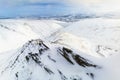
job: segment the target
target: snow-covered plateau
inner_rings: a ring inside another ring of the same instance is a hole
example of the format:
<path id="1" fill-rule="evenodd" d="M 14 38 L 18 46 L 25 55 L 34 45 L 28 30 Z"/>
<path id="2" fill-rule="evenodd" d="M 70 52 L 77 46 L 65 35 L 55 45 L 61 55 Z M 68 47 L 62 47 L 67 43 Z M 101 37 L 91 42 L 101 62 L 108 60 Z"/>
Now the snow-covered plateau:
<path id="1" fill-rule="evenodd" d="M 88 18 L 84 19 L 80 19 L 79 21 L 73 22 L 68 22 L 53 20 L 47 20 L 27 19 L 0 19 L 0 80 L 120 80 L 120 62 L 119 64 L 120 58 L 120 19 L 104 18 Z"/>

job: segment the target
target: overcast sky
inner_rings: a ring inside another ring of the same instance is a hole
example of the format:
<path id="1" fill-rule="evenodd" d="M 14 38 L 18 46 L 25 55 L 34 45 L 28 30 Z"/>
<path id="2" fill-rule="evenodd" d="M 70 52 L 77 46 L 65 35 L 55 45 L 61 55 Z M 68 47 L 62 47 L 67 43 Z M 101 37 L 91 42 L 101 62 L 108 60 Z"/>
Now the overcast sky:
<path id="1" fill-rule="evenodd" d="M 0 16 L 22 16 L 39 15 L 46 15 L 44 16 L 49 15 L 47 16 L 52 15 L 58 15 L 78 13 L 97 13 L 95 14 L 104 13 L 118 11 L 120 11 L 120 0 L 0 0 Z"/>

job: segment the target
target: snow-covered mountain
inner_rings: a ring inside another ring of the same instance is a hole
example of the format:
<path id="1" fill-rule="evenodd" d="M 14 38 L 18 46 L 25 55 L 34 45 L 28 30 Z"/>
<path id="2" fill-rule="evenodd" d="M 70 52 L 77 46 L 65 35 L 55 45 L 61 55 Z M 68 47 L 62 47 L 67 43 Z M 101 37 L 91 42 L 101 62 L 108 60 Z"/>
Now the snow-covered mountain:
<path id="1" fill-rule="evenodd" d="M 82 19 L 76 22 L 66 22 L 54 20 L 43 20 L 21 19 L 6 19 L 0 20 L 0 80 L 118 80 L 120 79 L 119 75 L 120 71 L 119 66 L 120 68 L 119 60 L 120 54 L 120 37 L 119 39 L 120 33 L 120 20 L 118 19 L 95 18 L 94 18 L 90 18 L 92 19 Z"/>
<path id="2" fill-rule="evenodd" d="M 37 80 L 76 80 L 82 80 L 80 79 L 87 80 L 93 80 L 95 75 L 94 72 L 94 70 L 96 70 L 100 68 L 99 66 L 91 61 L 88 60 L 88 59 L 81 56 L 84 53 L 79 53 L 75 52 L 70 49 L 66 48 L 63 46 L 52 44 L 47 43 L 42 41 L 43 40 L 38 39 L 36 40 L 32 40 L 27 43 L 10 58 L 9 57 L 8 64 L 5 65 L 6 67 L 2 69 L 1 76 L 1 80 Z"/>

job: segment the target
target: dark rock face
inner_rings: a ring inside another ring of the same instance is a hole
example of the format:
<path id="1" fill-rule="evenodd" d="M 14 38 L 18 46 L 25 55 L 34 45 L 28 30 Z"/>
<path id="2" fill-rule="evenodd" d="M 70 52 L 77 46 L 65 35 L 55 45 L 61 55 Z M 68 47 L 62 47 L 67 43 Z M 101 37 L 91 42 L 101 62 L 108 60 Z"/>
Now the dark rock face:
<path id="1" fill-rule="evenodd" d="M 37 53 L 33 54 L 34 53 L 27 53 L 30 55 L 26 56 L 28 59 L 31 58 L 32 58 L 33 61 L 39 64 L 40 62 L 39 58 Z M 29 61 L 27 59 L 25 60 Z"/>
<path id="2" fill-rule="evenodd" d="M 73 51 L 67 48 L 63 47 L 63 48 L 58 50 L 59 53 L 70 63 L 74 65 L 75 63 L 74 64 L 72 60 L 71 59 L 71 58 L 78 64 L 83 67 L 94 67 L 94 68 L 98 67 L 98 66 L 92 63 L 88 60 L 84 58 L 77 54 L 73 53 Z"/>
<path id="3" fill-rule="evenodd" d="M 97 65 L 90 63 L 89 64 L 89 60 L 87 60 L 84 58 L 78 55 L 73 55 L 73 58 L 80 66 L 85 67 L 97 67 Z"/>
<path id="4" fill-rule="evenodd" d="M 70 58 L 69 54 L 72 54 L 72 51 L 71 50 L 64 47 L 61 49 L 63 50 L 59 49 L 58 51 L 68 62 L 74 65 L 74 64 Z"/>
<path id="5" fill-rule="evenodd" d="M 54 74 L 54 72 L 45 66 L 44 67 L 45 71 L 49 73 L 50 74 Z"/>
<path id="6" fill-rule="evenodd" d="M 66 76 L 64 76 L 64 75 L 59 69 L 58 71 L 60 75 L 61 79 L 62 80 L 68 80 Z"/>

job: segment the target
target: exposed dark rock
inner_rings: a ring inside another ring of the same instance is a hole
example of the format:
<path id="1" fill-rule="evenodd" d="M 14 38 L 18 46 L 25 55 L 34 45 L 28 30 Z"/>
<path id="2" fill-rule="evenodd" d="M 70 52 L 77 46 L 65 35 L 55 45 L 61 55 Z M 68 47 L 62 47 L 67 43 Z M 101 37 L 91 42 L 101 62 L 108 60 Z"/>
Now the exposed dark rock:
<path id="1" fill-rule="evenodd" d="M 69 63 L 74 64 L 72 60 L 72 57 L 74 61 L 75 59 L 75 62 L 79 64 L 80 66 L 85 67 L 98 67 L 98 66 L 92 63 L 88 60 L 84 58 L 77 54 L 73 53 L 73 51 L 67 48 L 63 47 L 62 49 L 58 49 L 58 51 Z"/>
<path id="2" fill-rule="evenodd" d="M 84 67 L 96 67 L 98 66 L 91 63 L 87 62 L 89 61 L 79 55 L 73 55 L 73 59 L 81 66 Z"/>
<path id="3" fill-rule="evenodd" d="M 94 78 L 94 74 L 92 73 L 90 73 L 91 78 L 95 79 Z"/>
<path id="4" fill-rule="evenodd" d="M 70 77 L 70 80 L 82 80 L 82 78 L 78 76 L 75 75 L 75 76 Z"/>
<path id="5" fill-rule="evenodd" d="M 30 57 L 37 63 L 41 63 L 41 60 L 40 62 L 38 54 L 27 53 L 29 54 L 29 58 Z"/>
<path id="6" fill-rule="evenodd" d="M 25 57 L 28 63 L 29 60 L 29 57 L 28 56 Z"/>
<path id="7" fill-rule="evenodd" d="M 58 51 L 68 62 L 74 65 L 74 64 L 70 58 L 69 54 L 67 54 L 71 52 L 69 49 L 65 48 L 61 49 L 63 50 L 59 49 Z"/>
<path id="8" fill-rule="evenodd" d="M 45 71 L 49 73 L 50 74 L 54 74 L 54 72 L 48 68 L 44 66 Z"/>
<path id="9" fill-rule="evenodd" d="M 94 74 L 92 73 L 85 73 L 92 78 L 93 80 L 94 78 Z"/>
<path id="10" fill-rule="evenodd" d="M 49 47 L 42 42 L 44 41 L 41 41 L 38 43 L 41 48 L 39 50 L 40 56 L 42 53 L 43 52 L 49 49 Z"/>
<path id="11" fill-rule="evenodd" d="M 61 80 L 68 80 L 66 76 L 59 70 L 58 71 L 61 77 Z"/>
<path id="12" fill-rule="evenodd" d="M 20 55 L 21 54 L 19 54 L 11 65 L 10 67 L 12 68 L 18 60 Z"/>
<path id="13" fill-rule="evenodd" d="M 68 53 L 72 53 L 73 51 L 67 48 L 63 47 L 63 51 Z"/>
<path id="14" fill-rule="evenodd" d="M 17 77 L 18 77 L 18 72 L 14 75 Z"/>
<path id="15" fill-rule="evenodd" d="M 48 58 L 54 62 L 56 62 L 56 60 L 52 59 L 48 54 Z"/>

